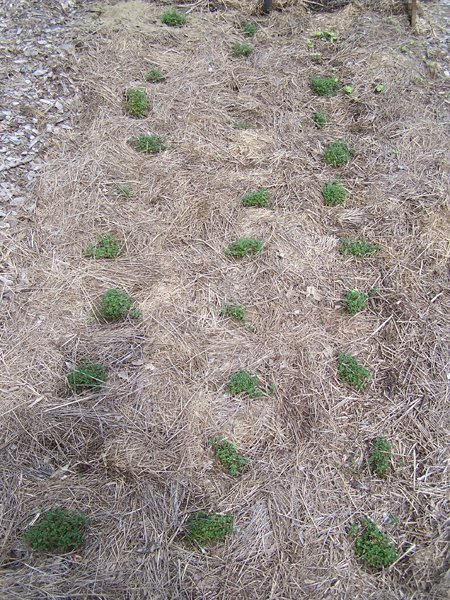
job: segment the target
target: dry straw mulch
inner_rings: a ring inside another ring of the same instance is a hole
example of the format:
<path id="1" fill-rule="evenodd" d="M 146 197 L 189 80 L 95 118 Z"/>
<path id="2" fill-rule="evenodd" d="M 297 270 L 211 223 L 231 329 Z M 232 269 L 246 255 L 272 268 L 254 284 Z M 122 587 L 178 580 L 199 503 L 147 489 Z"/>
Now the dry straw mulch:
<path id="1" fill-rule="evenodd" d="M 243 14 L 234 9 L 211 12 L 192 9 L 186 27 L 172 30 L 159 24 L 160 6 L 133 2 L 108 8 L 85 35 L 73 68 L 84 91 L 84 111 L 73 133 L 54 148 L 38 190 L 38 210 L 15 254 L 6 257 L 17 276 L 16 293 L 3 310 L 2 414 L 2 585 L 4 598 L 98 598 L 110 600 L 364 598 L 444 598 L 446 483 L 445 341 L 448 330 L 445 235 L 449 222 L 445 198 L 445 99 L 441 75 L 431 75 L 421 59 L 423 41 L 408 30 L 406 15 L 399 20 L 352 5 L 331 14 L 312 14 L 297 6 L 262 20 L 252 57 L 241 61 L 230 56 Z M 19 537 L 34 514 L 56 505 L 84 509 L 92 523 L 86 545 L 79 554 L 58 558 L 31 553 Z M 362 514 L 371 517 L 391 536 L 404 558 L 382 574 L 365 573 L 355 560 L 347 530 Z M 180 538 L 187 514 L 198 509 L 233 512 L 236 532 L 224 543 L 204 552 L 184 545 Z M 345 135 L 356 155 L 339 173 L 350 194 L 343 208 L 324 207 L 320 189 L 337 172 L 325 166 L 320 157 L 327 142 Z M 96 322 L 92 309 L 105 288 L 121 287 L 134 298 L 144 317 L 141 322 L 110 326 Z M 66 372 L 85 355 L 106 365 L 109 380 L 99 394 L 73 397 L 63 384 Z M 227 434 L 251 461 L 248 470 L 237 480 L 220 473 L 206 444 L 209 436 Z M 242 368 L 257 372 L 266 385 L 277 384 L 272 396 L 249 400 L 226 397 L 224 390 L 231 373 Z M 368 390 L 357 394 L 336 380 L 337 352 L 349 351 L 374 372 Z M 379 433 L 393 441 L 395 467 L 386 481 L 374 480 L 367 468 L 367 448 Z M 332 73 L 355 88 L 357 103 L 343 95 L 323 100 L 312 96 L 308 82 L 312 73 Z M 82 259 L 82 251 L 99 233 L 112 231 L 123 240 L 123 254 L 113 262 Z M 122 91 L 133 84 L 148 89 L 153 108 L 147 120 L 132 120 L 123 113 Z M 265 249 L 255 260 L 235 262 L 224 256 L 223 247 L 241 235 L 255 235 L 265 240 Z M 381 245 L 380 254 L 365 261 L 337 254 L 339 237 L 361 235 Z M 352 318 L 342 312 L 341 294 L 354 287 L 380 290 L 369 310 Z M 165 136 L 169 149 L 157 156 L 138 156 L 126 140 L 147 131 Z M 331 26 L 341 38 L 337 46 L 322 44 L 323 65 L 311 61 L 305 39 L 324 26 Z M 254 330 L 238 327 L 219 317 L 221 302 L 237 300 L 247 306 Z M 260 187 L 271 190 L 272 209 L 244 209 L 239 200 L 246 191 Z M 167 82 L 147 85 L 142 76 L 154 64 L 167 73 Z M 324 130 L 316 129 L 310 115 L 323 107 L 331 120 Z M 127 182 L 133 191 L 131 198 L 120 197 L 116 187 Z M 387 83 L 386 94 L 373 94 L 376 81 Z M 233 129 L 234 121 L 249 121 L 251 129 Z"/>

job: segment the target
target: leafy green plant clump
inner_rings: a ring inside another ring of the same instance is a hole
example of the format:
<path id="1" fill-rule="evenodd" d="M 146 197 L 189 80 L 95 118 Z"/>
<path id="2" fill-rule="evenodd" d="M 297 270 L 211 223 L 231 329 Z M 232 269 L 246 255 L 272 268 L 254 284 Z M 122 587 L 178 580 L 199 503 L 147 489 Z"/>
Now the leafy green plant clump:
<path id="1" fill-rule="evenodd" d="M 315 32 L 314 35 L 315 38 L 325 41 L 329 41 L 333 42 L 337 41 L 338 37 L 336 33 L 328 29 L 323 29 L 325 30 L 320 30 Z"/>
<path id="2" fill-rule="evenodd" d="M 155 67 L 146 72 L 145 76 L 144 77 L 146 81 L 153 83 L 157 83 L 166 80 L 166 76 L 159 69 Z"/>
<path id="3" fill-rule="evenodd" d="M 391 463 L 392 454 L 392 450 L 390 442 L 380 435 L 374 442 L 373 448 L 368 460 L 371 471 L 380 478 L 385 478 L 389 472 Z"/>
<path id="4" fill-rule="evenodd" d="M 339 167 L 343 166 L 349 162 L 351 158 L 351 152 L 348 146 L 343 140 L 337 140 L 332 142 L 327 146 L 323 155 L 323 159 L 326 164 L 330 166 Z"/>
<path id="5" fill-rule="evenodd" d="M 261 208 L 263 207 L 267 207 L 269 198 L 269 191 L 265 188 L 260 188 L 262 189 L 245 194 L 242 199 L 242 203 L 244 207 L 257 207 Z"/>
<path id="6" fill-rule="evenodd" d="M 245 130 L 250 128 L 251 126 L 250 124 L 244 121 L 237 121 L 233 123 L 233 127 L 234 129 Z"/>
<path id="7" fill-rule="evenodd" d="M 164 140 L 161 136 L 154 134 L 145 134 L 131 139 L 130 143 L 133 148 L 139 152 L 149 154 L 155 154 L 161 152 L 165 150 L 167 146 Z"/>
<path id="8" fill-rule="evenodd" d="M 242 237 L 229 245 L 225 250 L 225 254 L 226 254 L 235 258 L 242 258 L 248 256 L 255 255 L 262 250 L 264 245 L 262 241 L 256 238 L 252 238 Z"/>
<path id="9" fill-rule="evenodd" d="M 175 27 L 179 27 L 183 26 L 186 22 L 186 16 L 175 8 L 171 8 L 163 12 L 161 16 L 161 21 L 165 24 L 169 26 Z"/>
<path id="10" fill-rule="evenodd" d="M 368 294 L 363 293 L 356 289 L 346 291 L 344 298 L 344 307 L 346 312 L 352 316 L 365 309 L 368 298 Z"/>
<path id="11" fill-rule="evenodd" d="M 257 32 L 259 28 L 257 23 L 253 22 L 249 21 L 251 22 L 243 22 L 241 26 L 243 34 L 248 37 L 253 37 Z"/>
<path id="12" fill-rule="evenodd" d="M 378 83 L 375 87 L 374 89 L 375 93 L 384 93 L 386 90 L 386 85 L 383 83 Z"/>
<path id="13" fill-rule="evenodd" d="M 117 257 L 119 253 L 119 243 L 112 234 L 108 234 L 104 236 L 99 236 L 96 243 L 88 246 L 85 251 L 85 256 L 89 258 L 100 259 L 111 259 Z"/>
<path id="14" fill-rule="evenodd" d="M 322 193 L 324 200 L 325 205 L 334 207 L 343 203 L 346 197 L 347 193 L 345 189 L 342 185 L 339 180 L 336 180 L 325 183 Z"/>
<path id="15" fill-rule="evenodd" d="M 329 97 L 337 95 L 340 87 L 339 81 L 337 77 L 329 76 L 313 76 L 310 81 L 310 85 L 312 90 L 316 95 L 325 97 Z"/>
<path id="16" fill-rule="evenodd" d="M 210 544 L 214 542 L 224 540 L 233 530 L 233 516 L 229 514 L 222 515 L 218 514 L 211 514 L 201 511 L 191 514 L 187 522 L 186 533 L 187 540 L 197 544 L 202 547 Z"/>
<path id="17" fill-rule="evenodd" d="M 45 552 L 62 553 L 72 552 L 80 548 L 84 541 L 84 536 L 88 526 L 88 518 L 82 513 L 60 508 L 46 511 L 37 522 L 37 523 L 27 528 L 22 535 L 22 539 L 34 549 Z"/>
<path id="18" fill-rule="evenodd" d="M 361 257 L 372 256 L 379 250 L 379 246 L 375 244 L 370 243 L 364 239 L 348 238 L 342 238 L 339 242 L 339 252 L 343 255 L 352 255 L 357 257 Z"/>
<path id="19" fill-rule="evenodd" d="M 95 391 L 101 388 L 106 379 L 106 372 L 104 367 L 100 364 L 91 362 L 89 359 L 84 359 L 80 364 L 67 374 L 67 381 L 70 388 L 75 394 L 79 394 L 85 392 Z"/>
<path id="20" fill-rule="evenodd" d="M 313 114 L 312 118 L 318 128 L 323 128 L 328 122 L 328 118 L 326 113 L 321 111 L 318 111 Z"/>
<path id="21" fill-rule="evenodd" d="M 150 104 L 148 97 L 145 91 L 137 88 L 130 88 L 124 93 L 125 99 L 125 109 L 129 115 L 135 118 L 143 118 L 147 116 L 149 112 Z"/>
<path id="22" fill-rule="evenodd" d="M 231 475 L 236 476 L 240 474 L 248 463 L 248 459 L 239 454 L 235 445 L 231 442 L 222 438 L 213 438 L 208 441 L 225 470 Z"/>
<path id="23" fill-rule="evenodd" d="M 244 307 L 240 305 L 236 304 L 224 304 L 221 308 L 220 313 L 222 317 L 235 319 L 236 321 L 245 322 L 246 320 L 246 312 Z"/>
<path id="24" fill-rule="evenodd" d="M 355 538 L 354 543 L 355 555 L 368 570 L 377 570 L 388 567 L 397 560 L 399 556 L 395 547 L 386 535 L 382 533 L 376 524 L 368 518 L 365 517 L 361 519 L 359 524 L 354 524 L 349 533 L 350 536 Z"/>
<path id="25" fill-rule="evenodd" d="M 131 188 L 128 184 L 124 183 L 126 184 L 119 184 L 117 187 L 117 191 L 120 196 L 124 198 L 129 199 L 133 194 Z"/>
<path id="26" fill-rule="evenodd" d="M 367 380 L 371 374 L 369 370 L 365 368 L 358 362 L 356 358 L 349 354 L 340 352 L 338 356 L 337 367 L 338 375 L 341 382 L 349 385 L 360 391 L 365 387 Z"/>
<path id="27" fill-rule="evenodd" d="M 247 57 L 253 52 L 253 48 L 250 44 L 241 42 L 236 42 L 233 47 L 233 52 L 234 56 L 239 57 Z"/>
<path id="28" fill-rule="evenodd" d="M 226 388 L 226 391 L 231 395 L 235 396 L 241 394 L 251 397 L 258 397 L 262 395 L 262 391 L 259 386 L 260 384 L 258 377 L 252 375 L 248 372 L 244 370 L 239 370 L 232 375 Z"/>
<path id="29" fill-rule="evenodd" d="M 108 321 L 115 322 L 121 321 L 130 318 L 140 318 L 141 312 L 137 309 L 133 307 L 133 300 L 125 292 L 112 288 L 106 291 L 102 297 L 99 310 L 100 317 Z"/>

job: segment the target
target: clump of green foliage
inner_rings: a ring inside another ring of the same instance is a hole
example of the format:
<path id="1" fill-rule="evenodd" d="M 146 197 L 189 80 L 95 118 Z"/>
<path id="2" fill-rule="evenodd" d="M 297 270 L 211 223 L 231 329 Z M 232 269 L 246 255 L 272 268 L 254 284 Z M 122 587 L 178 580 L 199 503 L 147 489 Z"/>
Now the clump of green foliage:
<path id="1" fill-rule="evenodd" d="M 323 62 L 323 57 L 321 53 L 317 52 L 309 54 L 309 56 L 312 61 L 317 64 L 322 64 Z"/>
<path id="2" fill-rule="evenodd" d="M 262 241 L 256 238 L 252 238 L 242 237 L 229 245 L 225 250 L 224 253 L 235 258 L 242 258 L 247 256 L 254 255 L 261 251 L 264 245 Z"/>
<path id="3" fill-rule="evenodd" d="M 109 289 L 103 294 L 100 305 L 99 310 L 100 317 L 108 321 L 115 322 L 127 319 L 128 318 L 140 318 L 141 312 L 137 309 L 133 307 L 133 300 L 125 292 L 112 288 Z"/>
<path id="4" fill-rule="evenodd" d="M 165 24 L 169 26 L 175 27 L 179 27 L 183 26 L 186 22 L 186 16 L 175 8 L 171 8 L 163 12 L 161 16 L 161 21 Z"/>
<path id="5" fill-rule="evenodd" d="M 384 83 L 380 83 L 376 85 L 374 90 L 376 94 L 377 93 L 384 93 L 386 90 L 386 86 Z"/>
<path id="6" fill-rule="evenodd" d="M 223 304 L 220 313 L 222 317 L 227 318 L 231 318 L 243 323 L 246 321 L 246 312 L 244 307 L 240 305 L 236 304 Z"/>
<path id="7" fill-rule="evenodd" d="M 328 118 L 326 113 L 322 111 L 318 111 L 313 114 L 312 118 L 318 128 L 323 128 L 328 122 Z"/>
<path id="8" fill-rule="evenodd" d="M 334 207 L 343 203 L 346 197 L 347 193 L 345 189 L 342 185 L 339 180 L 336 180 L 325 183 L 323 188 L 322 193 L 324 200 L 325 205 Z"/>
<path id="9" fill-rule="evenodd" d="M 334 96 L 338 93 L 340 86 L 339 82 L 337 77 L 331 76 L 313 76 L 310 81 L 310 85 L 313 92 L 317 95 L 325 97 L 329 97 Z"/>
<path id="10" fill-rule="evenodd" d="M 253 37 L 257 32 L 259 28 L 258 24 L 254 22 L 250 21 L 251 22 L 246 22 L 242 23 L 241 27 L 243 32 L 245 36 L 249 37 Z"/>
<path id="11" fill-rule="evenodd" d="M 253 51 L 253 47 L 249 44 L 241 42 L 236 42 L 233 47 L 233 52 L 234 56 L 239 57 L 248 57 Z"/>
<path id="12" fill-rule="evenodd" d="M 261 208 L 263 207 L 267 207 L 270 194 L 269 193 L 268 189 L 264 188 L 259 189 L 259 190 L 247 193 L 243 196 L 242 201 L 243 206 L 248 207 L 257 207 Z"/>
<path id="13" fill-rule="evenodd" d="M 368 518 L 362 517 L 359 524 L 355 524 L 350 528 L 349 536 L 355 538 L 354 543 L 355 555 L 368 570 L 378 570 L 389 566 L 397 560 L 399 556 L 395 547 L 386 535 L 382 533 L 376 524 Z"/>
<path id="14" fill-rule="evenodd" d="M 351 152 L 348 146 L 343 140 L 337 140 L 332 142 L 327 146 L 323 155 L 323 160 L 327 165 L 336 167 L 340 167 L 346 164 L 350 161 L 351 157 Z"/>
<path id="15" fill-rule="evenodd" d="M 111 259 L 117 257 L 119 253 L 119 243 L 112 234 L 108 234 L 104 236 L 99 236 L 97 242 L 88 246 L 85 251 L 84 255 L 89 258 L 100 259 Z"/>
<path id="16" fill-rule="evenodd" d="M 152 83 L 157 83 L 166 80 L 166 76 L 162 73 L 162 71 L 155 67 L 146 72 L 146 73 L 144 77 L 146 81 L 148 81 Z"/>
<path id="17" fill-rule="evenodd" d="M 120 196 L 124 198 L 128 199 L 132 196 L 132 192 L 131 188 L 128 184 L 124 183 L 126 184 L 119 184 L 117 187 L 117 191 Z"/>
<path id="18" fill-rule="evenodd" d="M 248 463 L 248 459 L 239 454 L 235 444 L 223 438 L 213 438 L 208 441 L 215 453 L 218 459 L 229 474 L 233 476 L 236 476 L 240 474 Z"/>
<path id="19" fill-rule="evenodd" d="M 249 129 L 251 126 L 251 125 L 244 121 L 237 121 L 233 123 L 233 128 L 243 130 Z"/>
<path id="20" fill-rule="evenodd" d="M 352 94 L 353 92 L 353 87 L 349 85 L 345 85 L 343 89 L 346 94 Z"/>
<path id="21" fill-rule="evenodd" d="M 370 455 L 368 460 L 371 471 L 380 478 L 385 478 L 389 472 L 391 463 L 392 451 L 390 442 L 380 435 L 375 441 Z"/>
<path id="22" fill-rule="evenodd" d="M 366 303 L 369 297 L 369 295 L 360 291 L 356 289 L 352 289 L 347 291 L 344 296 L 344 303 L 345 311 L 352 316 L 365 309 L 366 307 Z"/>
<path id="23" fill-rule="evenodd" d="M 124 95 L 125 99 L 125 109 L 129 115 L 135 118 L 143 118 L 147 116 L 149 112 L 150 104 L 148 97 L 145 91 L 137 88 L 130 88 L 126 90 Z"/>
<path id="24" fill-rule="evenodd" d="M 201 511 L 191 514 L 187 522 L 186 531 L 186 539 L 191 542 L 195 543 L 202 547 L 214 542 L 224 540 L 233 530 L 233 516 L 229 514 L 222 515 L 218 514 L 211 514 Z"/>
<path id="25" fill-rule="evenodd" d="M 329 41 L 333 42 L 337 41 L 338 37 L 336 33 L 328 29 L 323 29 L 325 30 L 320 30 L 315 32 L 314 35 L 315 38 L 325 41 Z"/>
<path id="26" fill-rule="evenodd" d="M 145 134 L 131 139 L 130 143 L 134 149 L 142 153 L 155 154 L 165 150 L 167 146 L 164 140 L 161 136 L 154 134 Z"/>
<path id="27" fill-rule="evenodd" d="M 86 516 L 82 513 L 60 508 L 47 511 L 43 514 L 36 524 L 29 526 L 22 535 L 22 539 L 34 549 L 42 552 L 65 553 L 75 551 L 81 547 L 84 541 L 84 536 L 89 524 Z"/>
<path id="28" fill-rule="evenodd" d="M 239 370 L 232 375 L 226 388 L 226 390 L 229 394 L 234 396 L 236 395 L 243 394 L 249 397 L 258 397 L 262 395 L 262 391 L 260 388 L 260 383 L 258 377 L 252 375 L 248 372 L 244 370 Z"/>
<path id="29" fill-rule="evenodd" d="M 363 239 L 349 238 L 342 238 L 339 242 L 339 252 L 343 255 L 352 255 L 357 257 L 361 257 L 372 256 L 379 250 L 379 246 L 371 243 Z"/>
<path id="30" fill-rule="evenodd" d="M 91 362 L 89 359 L 84 359 L 80 364 L 67 374 L 67 381 L 70 388 L 75 394 L 79 394 L 85 392 L 95 391 L 101 388 L 106 379 L 106 372 L 104 367 L 100 364 Z"/>
<path id="31" fill-rule="evenodd" d="M 362 366 L 357 360 L 356 358 L 349 354 L 340 352 L 338 356 L 337 367 L 338 375 L 341 382 L 349 385 L 360 391 L 365 387 L 367 380 L 370 376 L 370 371 Z"/>

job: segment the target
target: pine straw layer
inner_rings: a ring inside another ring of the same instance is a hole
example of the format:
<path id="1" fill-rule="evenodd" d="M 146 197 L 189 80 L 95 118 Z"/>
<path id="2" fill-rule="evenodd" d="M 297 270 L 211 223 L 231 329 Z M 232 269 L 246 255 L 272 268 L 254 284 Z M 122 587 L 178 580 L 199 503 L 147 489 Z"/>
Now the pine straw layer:
<path id="1" fill-rule="evenodd" d="M 296 7 L 261 21 L 253 56 L 245 60 L 230 58 L 242 12 L 190 12 L 188 25 L 176 31 L 158 24 L 159 7 L 145 6 L 151 36 L 123 26 L 112 32 L 97 22 L 71 70 L 84 87 L 83 113 L 71 136 L 57 143 L 39 188 L 39 208 L 34 223 L 25 223 L 14 252 L 4 258 L 16 274 L 15 294 L 7 297 L 4 310 L 5 351 L 0 375 L 3 394 L 2 497 L 3 598 L 97 598 L 112 600 L 361 598 L 444 598 L 446 483 L 445 335 L 449 312 L 445 286 L 447 213 L 445 203 L 445 148 L 443 80 L 432 79 L 421 59 L 423 41 L 410 33 L 405 16 L 400 22 L 350 6 L 330 16 L 309 14 Z M 57 558 L 33 553 L 20 542 L 20 534 L 36 513 L 57 505 L 86 510 L 92 524 L 86 545 L 79 554 Z M 381 574 L 368 574 L 356 563 L 347 530 L 362 514 L 371 517 L 391 536 L 404 558 Z M 196 509 L 233 512 L 236 532 L 227 542 L 204 552 L 184 545 L 180 538 L 187 515 Z M 331 209 L 321 201 L 322 184 L 337 174 L 319 158 L 327 142 L 345 135 L 357 154 L 339 173 L 350 194 L 343 208 Z M 111 326 L 97 323 L 91 312 L 103 291 L 111 286 L 125 289 L 143 313 L 142 322 Z M 85 355 L 107 366 L 106 386 L 97 395 L 72 397 L 64 384 L 66 372 Z M 250 468 L 237 480 L 221 474 L 206 443 L 209 436 L 226 434 L 251 461 Z M 258 373 L 266 385 L 277 384 L 272 396 L 249 400 L 227 397 L 223 392 L 230 374 L 241 368 Z M 339 383 L 336 376 L 337 352 L 350 352 L 374 372 L 367 391 L 357 394 Z M 367 448 L 379 433 L 393 442 L 395 469 L 385 482 L 373 479 L 367 468 Z M 314 98 L 308 84 L 311 73 L 333 73 L 352 85 L 359 100 Z M 124 241 L 123 254 L 114 262 L 82 259 L 82 251 L 98 234 L 112 231 Z M 123 114 L 122 92 L 132 84 L 147 89 L 154 107 L 148 119 L 139 122 Z M 235 262 L 224 257 L 223 247 L 244 234 L 264 238 L 266 248 L 255 260 Z M 381 245 L 381 253 L 364 261 L 338 255 L 339 236 L 360 235 Z M 342 311 L 342 293 L 355 287 L 380 289 L 369 310 L 350 318 Z M 169 150 L 157 156 L 139 156 L 127 144 L 128 137 L 149 132 L 166 136 Z M 305 38 L 326 25 L 338 32 L 341 42 L 335 46 L 319 42 L 325 63 L 320 67 L 309 60 Z M 254 332 L 219 318 L 220 305 L 235 300 L 247 306 Z M 272 210 L 244 209 L 239 200 L 246 190 L 269 187 Z M 154 64 L 169 74 L 165 84 L 146 84 L 141 77 Z M 323 108 L 330 115 L 330 126 L 317 130 L 310 115 Z M 117 195 L 117 185 L 128 182 L 134 193 L 129 200 Z M 386 82 L 386 94 L 373 94 L 373 83 Z M 233 129 L 233 121 L 249 121 L 250 130 Z M 406 44 L 412 54 L 399 53 Z"/>

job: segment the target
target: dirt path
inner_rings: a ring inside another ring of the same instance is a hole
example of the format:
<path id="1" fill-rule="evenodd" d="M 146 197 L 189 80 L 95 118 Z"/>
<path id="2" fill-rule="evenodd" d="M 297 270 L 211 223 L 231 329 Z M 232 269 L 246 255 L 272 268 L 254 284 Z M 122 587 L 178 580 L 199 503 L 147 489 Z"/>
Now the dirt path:
<path id="1" fill-rule="evenodd" d="M 17 5 L 7 18 L 23 23 L 20 34 L 6 22 L 8 56 L 3 79 L 8 105 L 2 122 L 8 139 L 5 154 L 4 300 L 1 387 L 8 392 L 3 398 L 2 491 L 2 582 L 5 598 L 93 598 L 113 600 L 361 598 L 405 599 L 445 598 L 446 442 L 446 341 L 448 328 L 447 262 L 448 60 L 445 35 L 427 24 L 425 6 L 418 34 L 411 34 L 405 15 L 363 10 L 356 4 L 331 14 L 310 14 L 298 6 L 255 19 L 259 24 L 250 58 L 233 58 L 232 48 L 245 15 L 237 9 L 209 11 L 201 5 L 191 7 L 185 28 L 167 28 L 160 22 L 161 6 L 136 2 L 114 4 L 83 14 L 65 5 Z M 57 505 L 86 511 L 92 525 L 81 552 L 58 557 L 32 552 L 19 537 L 34 516 Z M 381 573 L 366 572 L 356 558 L 348 530 L 363 514 L 375 521 L 394 543 L 401 560 Z M 206 551 L 187 545 L 182 538 L 188 515 L 199 509 L 233 514 L 234 534 Z M 128 292 L 143 315 L 140 320 L 108 325 L 94 316 L 102 293 L 111 286 Z M 76 396 L 66 387 L 67 372 L 87 356 L 106 367 L 107 381 L 99 392 Z M 234 478 L 221 471 L 207 441 L 218 434 L 232 439 L 250 462 L 242 476 Z M 336 374 L 338 352 L 351 352 L 371 373 L 370 384 L 361 392 L 344 385 Z M 226 393 L 229 376 L 241 368 L 257 375 L 268 393 L 254 400 Z M 386 480 L 375 478 L 368 467 L 369 448 L 380 434 L 393 446 L 392 468 Z M 146 119 L 131 119 L 123 110 L 123 91 L 133 85 L 147 91 L 152 109 Z M 224 254 L 224 247 L 241 236 L 263 239 L 265 249 L 255 258 L 236 262 Z M 83 252 L 98 236 L 111 233 L 120 241 L 121 254 L 113 260 L 88 260 Z M 308 84 L 313 74 L 331 74 L 354 91 L 318 99 Z M 344 137 L 352 149 L 352 160 L 339 170 L 324 164 L 322 156 L 327 143 Z M 362 237 L 381 247 L 377 254 L 364 260 L 338 253 L 340 238 Z M 366 310 L 351 317 L 343 311 L 343 292 L 355 288 L 378 290 Z M 137 154 L 128 141 L 139 134 L 163 135 L 168 149 L 154 156 Z M 339 176 L 349 195 L 342 206 L 324 206 L 322 187 Z M 264 187 L 270 191 L 270 208 L 245 208 L 240 200 L 247 191 Z M 221 317 L 222 304 L 237 301 L 246 308 L 251 327 Z M 338 34 L 337 43 L 314 41 L 314 32 L 329 27 Z M 168 78 L 157 85 L 146 81 L 143 74 L 157 66 Z M 319 130 L 311 115 L 325 110 L 329 123 Z M 40 20 L 55 22 L 36 40 Z M 15 55 L 13 31 L 22 49 Z M 31 162 L 10 169 L 16 160 Z"/>

